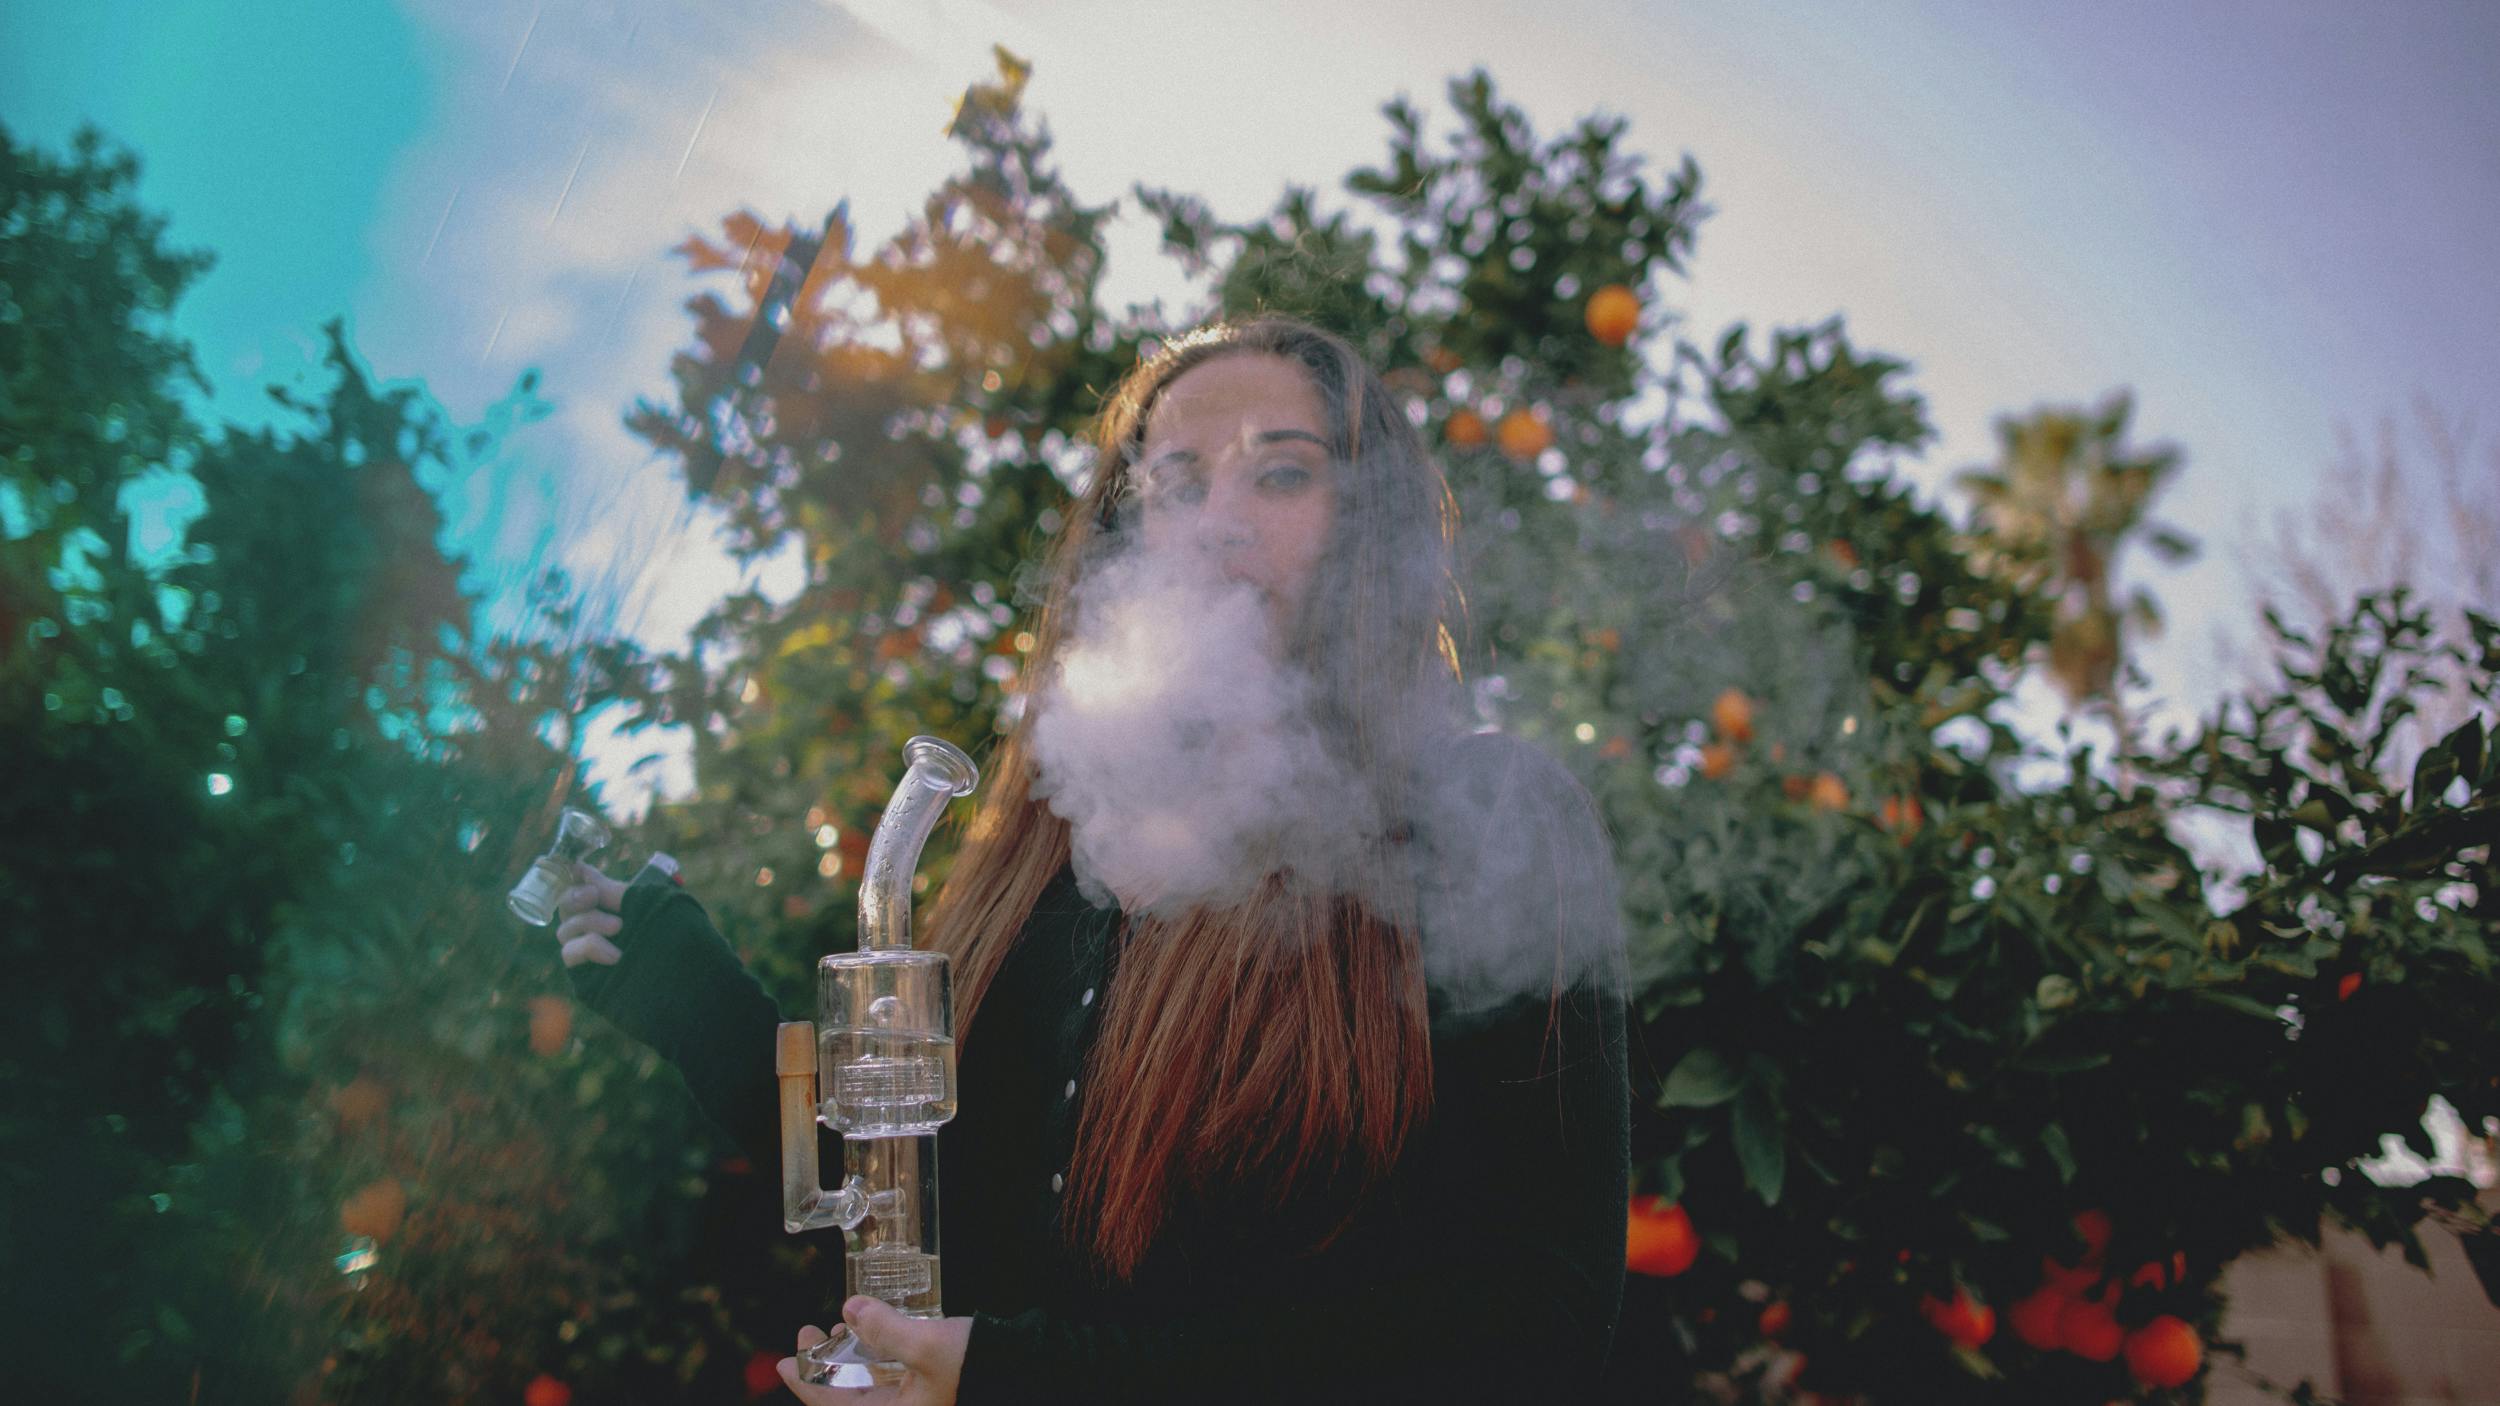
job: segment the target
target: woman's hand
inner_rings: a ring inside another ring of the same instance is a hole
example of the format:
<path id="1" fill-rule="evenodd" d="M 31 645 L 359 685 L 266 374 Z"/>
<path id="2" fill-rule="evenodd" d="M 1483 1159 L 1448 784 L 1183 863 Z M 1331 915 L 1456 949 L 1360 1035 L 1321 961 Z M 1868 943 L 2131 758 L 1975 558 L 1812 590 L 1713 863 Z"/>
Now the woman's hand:
<path id="1" fill-rule="evenodd" d="M 621 959 L 621 952 L 611 940 L 621 929 L 620 905 L 626 884 L 610 878 L 584 862 L 575 861 L 576 887 L 565 892 L 558 900 L 559 925 L 556 932 L 564 964 L 570 968 L 586 960 L 613 965 Z"/>
<path id="2" fill-rule="evenodd" d="M 883 1358 L 903 1363 L 909 1370 L 899 1383 L 856 1389 L 812 1385 L 800 1382 L 796 1357 L 782 1358 L 776 1366 L 783 1380 L 800 1400 L 818 1406 L 865 1403 L 869 1406 L 953 1406 L 973 1320 L 964 1317 L 924 1320 L 908 1318 L 877 1298 L 855 1295 L 844 1304 L 844 1322 L 865 1346 Z M 802 1349 L 821 1341 L 827 1336 L 811 1325 L 801 1329 L 796 1340 Z"/>

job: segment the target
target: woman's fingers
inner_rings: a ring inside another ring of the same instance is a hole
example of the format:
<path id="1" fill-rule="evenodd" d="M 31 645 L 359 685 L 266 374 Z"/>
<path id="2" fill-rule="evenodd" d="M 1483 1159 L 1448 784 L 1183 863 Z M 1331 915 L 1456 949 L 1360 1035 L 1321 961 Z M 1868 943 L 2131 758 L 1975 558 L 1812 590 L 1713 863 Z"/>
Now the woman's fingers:
<path id="1" fill-rule="evenodd" d="M 576 861 L 575 867 L 576 877 L 582 884 L 592 889 L 597 905 L 613 911 L 619 908 L 627 885 L 624 881 L 612 878 L 585 862 Z"/>
<path id="2" fill-rule="evenodd" d="M 588 960 L 613 965 L 621 959 L 621 951 L 611 940 L 622 928 L 621 918 L 613 913 L 594 910 L 579 912 L 561 921 L 556 933 L 565 965 L 574 966 Z"/>
<path id="3" fill-rule="evenodd" d="M 972 1321 L 968 1318 L 924 1320 L 910 1318 L 873 1296 L 853 1296 L 844 1303 L 844 1320 L 866 1351 L 881 1359 L 899 1362 L 909 1369 L 897 1400 L 907 1406 L 953 1406 Z"/>
<path id="4" fill-rule="evenodd" d="M 801 1381 L 798 1375 L 798 1360 L 794 1357 L 784 1357 L 775 1365 L 778 1373 L 795 1398 L 812 1406 L 842 1406 L 846 1403 L 857 1403 L 861 1406 L 884 1406 L 888 1403 L 899 1403 L 901 1399 L 895 1387 L 883 1385 L 861 1389 L 816 1385 Z M 797 1346 L 802 1350 L 823 1342 L 828 1335 L 812 1326 L 803 1326 L 797 1334 Z"/>
<path id="5" fill-rule="evenodd" d="M 621 951 L 604 936 L 593 934 L 566 941 L 560 949 L 564 965 L 568 967 L 577 966 L 587 961 L 613 965 L 621 960 Z"/>
<path id="6" fill-rule="evenodd" d="M 615 912 L 620 909 L 625 886 L 622 882 L 609 878 L 587 865 L 577 862 L 575 868 L 575 884 L 558 896 L 557 913 L 565 916 L 598 911 Z"/>
<path id="7" fill-rule="evenodd" d="M 563 918 L 557 927 L 555 935 L 560 943 L 568 942 L 578 937 L 593 934 L 612 938 L 622 929 L 621 915 L 601 910 L 591 910 L 576 913 Z"/>
<path id="8" fill-rule="evenodd" d="M 575 862 L 576 885 L 558 896 L 557 910 L 560 920 L 555 933 L 565 966 L 576 966 L 588 960 L 611 965 L 621 960 L 621 951 L 611 940 L 622 930 L 619 910 L 625 885 L 607 877 L 585 863 Z"/>

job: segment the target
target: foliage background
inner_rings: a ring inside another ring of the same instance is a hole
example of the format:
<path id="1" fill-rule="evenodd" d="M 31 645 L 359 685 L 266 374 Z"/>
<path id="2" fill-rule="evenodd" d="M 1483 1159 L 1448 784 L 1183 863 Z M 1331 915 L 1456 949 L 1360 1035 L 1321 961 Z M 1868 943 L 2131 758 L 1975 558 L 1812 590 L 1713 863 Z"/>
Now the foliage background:
<path id="1" fill-rule="evenodd" d="M 590 635 L 572 582 L 538 580 L 523 636 L 481 636 L 461 563 L 445 557 L 431 487 L 544 410 L 531 377 L 477 430 L 448 425 L 417 388 L 375 388 L 334 325 L 327 387 L 282 430 L 202 429 L 182 407 L 194 371 L 163 319 L 202 266 L 129 201 L 131 162 L 85 140 L 64 159 L 10 143 L 0 243 L 7 534 L 0 557 L 0 707 L 11 745 L 5 939 L 27 980 L 0 1052 L 11 1197 L 6 1263 L 84 1268 L 10 1279 L 36 1385 L 105 1399 L 508 1400 L 543 1377 L 590 1399 L 726 1398 L 823 1307 L 811 1245 L 779 1236 L 767 1181 L 717 1143 L 655 1060 L 571 1009 L 547 944 L 516 938 L 499 896 L 545 837 L 584 718 L 694 728 L 696 794 L 657 810 L 621 850 L 668 849 L 786 1010 L 803 1010 L 808 964 L 851 941 L 850 884 L 904 735 L 991 736 L 1015 706 L 1024 564 L 1077 473 L 1091 401 L 1151 339 L 1216 311 L 1291 310 L 1356 337 L 1442 444 L 1466 520 L 1476 706 L 1571 760 L 1614 833 L 1642 988 L 1638 1188 L 1685 1204 L 1707 1247 L 1687 1275 L 1632 1282 L 1615 1385 L 1627 1401 L 1709 1388 L 1778 1395 L 1795 1362 L 1761 1338 L 1750 1304 L 1792 1302 L 1806 1388 L 1900 1400 L 2102 1401 L 2133 1390 L 2123 1371 L 1999 1340 L 1957 1353 L 1926 1326 L 1918 1301 L 1958 1285 L 2001 1306 L 2027 1292 L 2079 1208 L 2112 1211 L 2115 1265 L 2187 1251 L 2185 1283 L 2130 1293 L 2120 1313 L 2219 1323 L 2214 1281 L 2231 1256 L 2338 1218 L 2404 1243 L 2427 1215 L 2468 1215 L 2468 1187 L 2330 1178 L 2443 1096 L 2472 1123 L 2500 1110 L 2490 984 L 2495 756 L 2483 743 L 2500 646 L 2488 617 L 2438 635 L 2402 593 L 2361 597 L 2326 631 L 2284 633 L 2281 684 L 2228 704 L 2203 731 L 2062 758 L 2050 782 L 2001 704 L 2027 669 L 2123 724 L 2126 644 L 2159 613 L 2119 572 L 2131 549 L 2193 551 L 2147 515 L 2183 456 L 2130 441 L 2127 399 L 2009 419 L 1967 524 L 1918 503 L 1892 468 L 1931 437 L 1900 360 L 1853 346 L 1841 322 L 1687 340 L 1670 306 L 1707 212 L 1696 167 L 1650 171 L 1607 118 L 1541 138 L 1481 73 L 1454 82 L 1444 116 L 1394 102 L 1381 164 L 1234 226 L 1183 192 L 1133 193 L 1207 294 L 1204 308 L 1099 307 L 1106 204 L 1068 190 L 1008 56 L 957 114 L 965 166 L 891 243 L 859 251 L 845 222 L 776 230 L 741 212 L 680 252 L 699 288 L 671 396 L 628 415 L 752 559 L 795 549 L 808 569 L 796 596 L 727 599 L 678 656 Z M 125 487 L 162 472 L 196 477 L 212 506 L 176 561 L 140 561 L 117 536 Z M 2249 816 L 2265 871 L 2225 876 L 2176 838 L 2191 810 Z M 2390 738 L 2438 679 L 2479 702 L 2404 774 Z M 1618 349 L 1590 336 L 1583 307 L 1608 283 L 1640 291 L 1640 335 Z"/>

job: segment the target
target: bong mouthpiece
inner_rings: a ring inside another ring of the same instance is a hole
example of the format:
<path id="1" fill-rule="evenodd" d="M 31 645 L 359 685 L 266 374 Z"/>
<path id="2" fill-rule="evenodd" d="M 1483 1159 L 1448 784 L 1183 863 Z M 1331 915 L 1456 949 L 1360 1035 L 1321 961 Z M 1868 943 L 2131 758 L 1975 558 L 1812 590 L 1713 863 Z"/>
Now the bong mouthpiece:
<path id="1" fill-rule="evenodd" d="M 978 785 L 979 770 L 964 751 L 941 739 L 924 735 L 911 738 L 904 749 L 908 766 L 872 837 L 859 893 L 859 950 L 897 950 L 911 947 L 911 886 L 921 852 L 949 800 L 971 793 Z"/>

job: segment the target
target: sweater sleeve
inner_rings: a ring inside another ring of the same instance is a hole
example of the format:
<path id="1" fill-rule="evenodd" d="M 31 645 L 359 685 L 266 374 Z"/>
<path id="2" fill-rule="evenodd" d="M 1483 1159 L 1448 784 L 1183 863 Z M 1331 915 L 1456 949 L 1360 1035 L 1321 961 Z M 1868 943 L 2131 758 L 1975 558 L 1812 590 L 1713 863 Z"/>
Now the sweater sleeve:
<path id="1" fill-rule="evenodd" d="M 1444 822 L 1443 841 L 1457 859 L 1477 835 L 1506 846 L 1500 882 L 1528 886 L 1531 903 L 1495 903 L 1486 913 L 1540 915 L 1512 938 L 1540 944 L 1546 985 L 1498 1000 L 1480 988 L 1445 1006 L 1434 1035 L 1434 1112 L 1400 1179 L 1398 1228 L 1392 1251 L 1361 1264 L 1338 1263 L 1307 1292 L 1283 1301 L 1130 1321 L 1078 1319 L 1044 1308 L 1008 1317 L 976 1313 L 958 1396 L 960 1406 L 1016 1402 L 1323 1401 L 1569 1399 L 1593 1390 L 1611 1341 L 1621 1301 L 1628 1166 L 1628 1101 L 1620 928 L 1605 837 L 1584 794 L 1558 766 L 1506 739 L 1470 767 L 1469 795 L 1496 808 L 1465 824 Z M 1488 941 L 1456 907 L 1426 921 L 1426 940 Z"/>
<path id="2" fill-rule="evenodd" d="M 781 1013 L 728 945 L 697 900 L 666 875 L 647 869 L 628 886 L 620 904 L 619 961 L 614 964 L 585 963 L 568 968 L 578 999 L 674 1065 L 701 1110 L 728 1134 L 759 1169 L 779 1166 L 779 1134 L 774 1049 Z"/>

